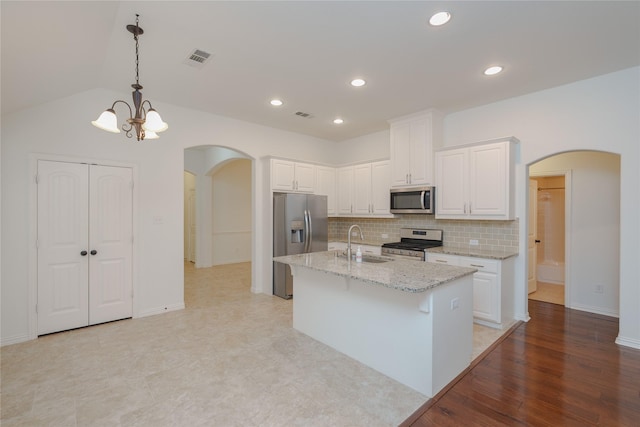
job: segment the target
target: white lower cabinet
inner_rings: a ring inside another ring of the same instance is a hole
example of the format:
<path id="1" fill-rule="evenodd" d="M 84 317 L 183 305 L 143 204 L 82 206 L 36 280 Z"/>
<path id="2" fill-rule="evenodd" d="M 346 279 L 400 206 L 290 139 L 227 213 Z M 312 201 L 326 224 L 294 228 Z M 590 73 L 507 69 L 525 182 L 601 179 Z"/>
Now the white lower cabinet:
<path id="1" fill-rule="evenodd" d="M 475 257 L 470 257 L 446 254 L 432 253 L 427 252 L 426 261 L 442 264 L 473 268 L 478 270 L 473 277 L 473 306 L 474 322 L 487 326 L 501 329 L 513 320 L 514 316 L 514 258 L 509 258 L 502 260 L 497 260 Z"/>

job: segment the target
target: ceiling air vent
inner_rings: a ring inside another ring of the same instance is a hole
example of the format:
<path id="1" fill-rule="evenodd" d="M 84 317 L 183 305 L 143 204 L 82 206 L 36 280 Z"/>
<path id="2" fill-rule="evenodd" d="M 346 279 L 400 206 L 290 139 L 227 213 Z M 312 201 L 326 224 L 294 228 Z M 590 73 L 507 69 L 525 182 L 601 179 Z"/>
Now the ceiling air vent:
<path id="1" fill-rule="evenodd" d="M 183 62 L 188 65 L 197 68 L 202 68 L 208 61 L 212 55 L 209 53 L 195 48 Z"/>
<path id="2" fill-rule="evenodd" d="M 294 114 L 303 118 L 313 118 L 313 116 L 309 113 L 299 111 Z"/>

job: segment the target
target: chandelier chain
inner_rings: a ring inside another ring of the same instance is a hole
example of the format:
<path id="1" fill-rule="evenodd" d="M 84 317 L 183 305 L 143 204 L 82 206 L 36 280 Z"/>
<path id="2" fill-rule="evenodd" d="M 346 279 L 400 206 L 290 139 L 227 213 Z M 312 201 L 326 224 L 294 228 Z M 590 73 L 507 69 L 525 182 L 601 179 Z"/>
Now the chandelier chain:
<path id="1" fill-rule="evenodd" d="M 139 85 L 139 44 L 138 40 L 139 26 L 139 16 L 140 15 L 136 14 L 136 30 L 134 34 L 135 43 L 136 55 L 136 85 Z"/>

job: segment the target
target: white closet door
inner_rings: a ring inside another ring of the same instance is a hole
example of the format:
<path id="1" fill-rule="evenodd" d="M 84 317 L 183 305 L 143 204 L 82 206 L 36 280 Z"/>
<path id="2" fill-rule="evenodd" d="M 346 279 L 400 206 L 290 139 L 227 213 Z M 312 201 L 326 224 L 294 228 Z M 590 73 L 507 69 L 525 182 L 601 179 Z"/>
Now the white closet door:
<path id="1" fill-rule="evenodd" d="M 89 324 L 94 324 L 131 317 L 132 313 L 132 170 L 128 168 L 92 165 L 90 169 L 89 212 L 90 223 L 89 248 Z"/>
<path id="2" fill-rule="evenodd" d="M 38 160 L 38 335 L 80 327 L 88 324 L 88 256 L 86 252 L 88 248 L 88 165 Z"/>

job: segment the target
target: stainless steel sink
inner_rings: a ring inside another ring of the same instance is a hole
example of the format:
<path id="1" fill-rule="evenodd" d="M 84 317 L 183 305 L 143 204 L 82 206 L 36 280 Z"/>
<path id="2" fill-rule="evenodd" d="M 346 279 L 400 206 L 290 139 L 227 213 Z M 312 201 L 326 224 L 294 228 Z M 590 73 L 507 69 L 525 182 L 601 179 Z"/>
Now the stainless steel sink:
<path id="1" fill-rule="evenodd" d="M 395 260 L 392 258 L 380 256 L 377 256 L 363 255 L 362 258 L 362 262 L 365 263 L 384 263 Z M 347 258 L 346 254 L 340 254 L 339 256 L 342 258 Z M 355 256 L 352 256 L 352 262 L 356 262 L 355 260 Z"/>

